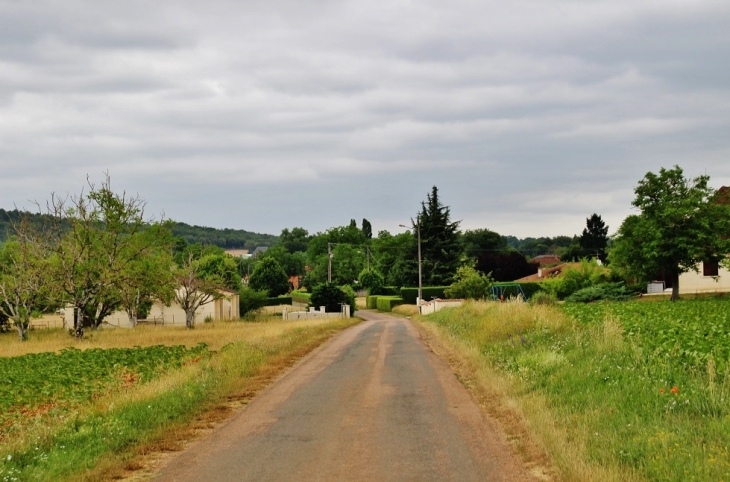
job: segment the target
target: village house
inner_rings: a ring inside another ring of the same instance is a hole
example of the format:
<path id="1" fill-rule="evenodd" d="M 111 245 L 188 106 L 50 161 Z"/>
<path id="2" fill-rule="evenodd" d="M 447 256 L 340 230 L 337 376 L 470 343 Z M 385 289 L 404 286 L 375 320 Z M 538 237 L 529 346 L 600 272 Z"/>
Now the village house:
<path id="1" fill-rule="evenodd" d="M 222 297 L 204 304 L 198 309 L 194 320 L 196 324 L 207 321 L 234 320 L 240 319 L 239 302 L 239 296 L 237 292 L 223 288 L 220 292 Z M 186 322 L 185 312 L 175 300 L 168 306 L 160 301 L 154 301 L 146 319 L 138 321 L 142 324 L 161 326 L 185 326 Z M 132 328 L 126 311 L 121 310 L 113 313 L 104 320 L 105 325 L 123 328 Z M 71 307 L 67 307 L 64 314 L 64 322 L 66 327 L 73 327 L 74 321 L 74 311 Z"/>

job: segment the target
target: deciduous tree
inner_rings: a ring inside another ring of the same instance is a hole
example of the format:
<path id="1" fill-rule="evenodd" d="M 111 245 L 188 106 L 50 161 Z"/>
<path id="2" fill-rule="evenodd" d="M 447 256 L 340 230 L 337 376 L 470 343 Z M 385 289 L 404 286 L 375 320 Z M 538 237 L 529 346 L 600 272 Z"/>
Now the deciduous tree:
<path id="1" fill-rule="evenodd" d="M 27 338 L 31 318 L 48 299 L 51 289 L 47 274 L 49 252 L 40 232 L 29 224 L 26 219 L 22 218 L 19 223 L 13 225 L 16 237 L 5 243 L 0 251 L 0 313 L 11 320 L 18 333 L 19 339 L 24 342 Z"/>
<path id="2" fill-rule="evenodd" d="M 200 270 L 199 261 L 194 259 L 192 252 L 185 261 L 175 271 L 176 288 L 174 299 L 184 311 L 186 315 L 186 327 L 190 329 L 194 328 L 196 313 L 200 307 L 224 296 L 222 291 L 225 287 L 225 283 L 222 277 L 214 273 L 205 273 Z"/>
<path id="3" fill-rule="evenodd" d="M 701 261 L 726 259 L 730 251 L 730 210 L 727 205 L 718 201 L 716 191 L 708 185 L 709 176 L 702 175 L 692 179 L 685 178 L 683 171 L 678 165 L 671 169 L 660 168 L 659 174 L 648 172 L 635 189 L 636 196 L 632 204 L 641 212 L 625 219 L 616 236 L 609 258 L 613 266 L 644 281 L 650 280 L 663 270 L 672 278 L 672 300 L 679 299 L 679 277 L 681 273 L 698 270 L 697 266 Z"/>
<path id="4" fill-rule="evenodd" d="M 284 270 L 274 258 L 268 257 L 264 257 L 256 266 L 253 271 L 249 280 L 249 287 L 255 290 L 266 291 L 270 297 L 274 297 L 285 294 L 289 291 L 289 278 Z"/>
<path id="5" fill-rule="evenodd" d="M 65 223 L 70 229 L 56 229 L 52 245 L 54 250 L 49 275 L 64 302 L 71 304 L 78 315 L 74 322 L 74 329 L 86 326 L 98 327 L 106 317 L 121 306 L 123 298 L 120 287 L 129 281 L 129 269 L 142 256 L 153 250 L 156 241 L 142 234 L 154 222 L 144 219 L 145 202 L 138 196 L 130 196 L 126 192 L 114 193 L 108 174 L 98 187 L 88 181 L 89 192 L 63 199 L 53 196 L 49 204 L 49 210 L 59 227 Z"/>

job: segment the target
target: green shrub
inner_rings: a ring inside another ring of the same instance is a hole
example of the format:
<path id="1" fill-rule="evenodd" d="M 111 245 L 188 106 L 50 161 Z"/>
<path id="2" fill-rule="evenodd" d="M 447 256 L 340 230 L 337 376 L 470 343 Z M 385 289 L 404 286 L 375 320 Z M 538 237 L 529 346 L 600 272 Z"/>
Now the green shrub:
<path id="1" fill-rule="evenodd" d="M 457 298 L 480 300 L 486 299 L 490 294 L 490 289 L 492 282 L 491 275 L 485 275 L 469 266 L 463 266 L 458 268 L 455 277 L 455 282 L 445 290 L 445 296 L 452 299 Z"/>
<path id="2" fill-rule="evenodd" d="M 374 270 L 366 270 L 361 271 L 359 278 L 359 284 L 362 288 L 367 289 L 369 295 L 376 295 L 381 294 L 384 287 L 384 279 L 381 274 Z"/>
<path id="3" fill-rule="evenodd" d="M 610 272 L 604 267 L 598 266 L 594 260 L 589 260 L 583 259 L 578 266 L 569 266 L 564 269 L 561 275 L 555 279 L 543 282 L 544 289 L 554 295 L 559 299 L 564 299 L 577 291 L 594 285 L 608 282 L 610 279 Z"/>
<path id="4" fill-rule="evenodd" d="M 377 300 L 379 296 L 377 295 L 371 295 L 366 297 L 366 307 L 369 309 L 377 309 Z"/>
<path id="5" fill-rule="evenodd" d="M 624 301 L 636 295 L 637 294 L 623 283 L 619 282 L 617 283 L 605 283 L 592 286 L 579 290 L 564 299 L 568 302 L 578 302 L 585 303 L 602 300 L 615 301 Z"/>
<path id="6" fill-rule="evenodd" d="M 543 291 L 539 291 L 530 296 L 529 300 L 532 304 L 541 305 L 552 305 L 557 302 L 557 298 L 553 294 Z"/>
<path id="7" fill-rule="evenodd" d="M 402 304 L 405 304 L 405 302 L 401 297 L 389 296 L 378 296 L 377 299 L 377 309 L 380 311 L 391 312 L 393 308 Z"/>
<path id="8" fill-rule="evenodd" d="M 340 312 L 342 303 L 351 305 L 351 316 L 354 312 L 353 308 L 355 304 L 352 288 L 348 286 L 344 287 L 339 287 L 330 283 L 323 283 L 314 287 L 310 298 L 309 305 L 316 308 L 324 306 L 327 312 Z"/>
<path id="9" fill-rule="evenodd" d="M 253 313 L 258 311 L 265 306 L 267 306 L 268 298 L 267 292 L 263 290 L 255 290 L 244 286 L 239 292 L 239 309 L 241 317 L 249 313 Z"/>
<path id="10" fill-rule="evenodd" d="M 435 298 L 446 298 L 445 291 L 449 286 L 430 286 L 428 287 L 422 287 L 422 293 L 423 301 L 429 301 Z M 404 300 L 406 304 L 416 304 L 416 300 L 418 296 L 418 288 L 409 288 L 400 288 L 400 297 Z"/>

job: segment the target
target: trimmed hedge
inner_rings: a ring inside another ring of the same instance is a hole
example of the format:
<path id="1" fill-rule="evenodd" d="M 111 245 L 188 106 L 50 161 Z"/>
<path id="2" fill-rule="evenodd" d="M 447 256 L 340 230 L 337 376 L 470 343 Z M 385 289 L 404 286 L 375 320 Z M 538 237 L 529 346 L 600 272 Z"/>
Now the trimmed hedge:
<path id="1" fill-rule="evenodd" d="M 428 287 L 424 286 L 422 289 L 423 301 L 429 301 L 435 298 L 445 298 L 444 290 L 449 286 L 436 286 Z M 414 288 L 400 288 L 400 296 L 402 297 L 406 304 L 416 304 L 418 293 L 418 287 Z"/>
<path id="2" fill-rule="evenodd" d="M 491 286 L 517 285 L 521 287 L 526 297 L 529 299 L 536 293 L 540 291 L 543 291 L 541 282 L 533 282 L 513 283 L 505 282 L 503 283 L 495 283 Z M 518 294 L 516 288 L 512 288 L 507 291 L 507 296 L 514 296 Z"/>
<path id="3" fill-rule="evenodd" d="M 380 311 L 391 312 L 394 307 L 404 304 L 404 300 L 400 297 L 390 296 L 377 296 L 377 309 Z"/>
<path id="4" fill-rule="evenodd" d="M 366 297 L 366 308 L 369 309 L 377 309 L 377 300 L 380 295 L 371 295 Z"/>
<path id="5" fill-rule="evenodd" d="M 378 295 L 387 296 L 400 296 L 400 291 L 398 287 L 394 286 L 385 286 L 380 288 Z"/>
<path id="6" fill-rule="evenodd" d="M 292 301 L 305 304 L 309 304 L 311 297 L 311 293 L 299 291 L 291 291 L 291 295 Z"/>
<path id="7" fill-rule="evenodd" d="M 266 306 L 292 305 L 292 299 L 294 299 L 290 296 L 286 296 L 288 297 L 273 297 L 267 298 Z"/>

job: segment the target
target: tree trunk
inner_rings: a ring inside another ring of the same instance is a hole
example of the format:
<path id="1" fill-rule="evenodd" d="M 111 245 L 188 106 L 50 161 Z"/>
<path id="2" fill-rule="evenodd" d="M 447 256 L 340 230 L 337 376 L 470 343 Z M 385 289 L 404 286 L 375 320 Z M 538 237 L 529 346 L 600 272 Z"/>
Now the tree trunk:
<path id="1" fill-rule="evenodd" d="M 186 327 L 190 329 L 194 329 L 194 325 L 195 311 L 186 311 Z"/>
<path id="2" fill-rule="evenodd" d="M 29 323 L 24 324 L 23 321 L 15 323 L 18 333 L 20 342 L 21 341 L 27 341 L 28 337 L 28 335 Z"/>
<path id="3" fill-rule="evenodd" d="M 672 292 L 670 300 L 675 301 L 679 299 L 679 273 L 677 272 L 672 272 L 671 277 L 672 275 L 672 281 L 673 285 L 672 288 Z"/>
<path id="4" fill-rule="evenodd" d="M 128 310 L 127 312 L 131 328 L 135 328 L 137 326 L 138 322 L 138 318 L 137 311 L 135 310 Z"/>

